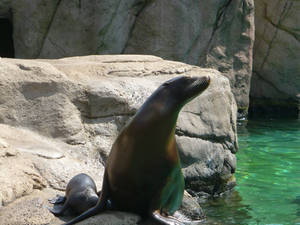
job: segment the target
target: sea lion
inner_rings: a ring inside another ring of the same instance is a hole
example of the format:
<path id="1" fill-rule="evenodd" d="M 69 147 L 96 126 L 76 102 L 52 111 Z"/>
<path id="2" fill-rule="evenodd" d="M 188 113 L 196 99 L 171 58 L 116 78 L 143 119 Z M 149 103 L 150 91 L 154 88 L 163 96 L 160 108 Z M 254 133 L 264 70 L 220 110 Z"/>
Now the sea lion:
<path id="1" fill-rule="evenodd" d="M 98 198 L 96 186 L 94 180 L 87 174 L 82 173 L 75 176 L 71 179 L 67 185 L 66 190 L 65 196 L 59 196 L 58 198 L 49 200 L 52 204 L 60 204 L 65 203 L 61 209 L 57 210 L 50 208 L 49 209 L 54 215 L 58 216 L 63 215 L 66 210 L 70 208 L 75 213 L 78 215 L 81 214 L 97 204 Z"/>
<path id="2" fill-rule="evenodd" d="M 133 118 L 123 129 L 114 143 L 106 163 L 103 181 L 102 191 L 97 205 L 86 212 L 67 223 L 64 225 L 71 225 L 97 214 L 105 210 L 109 201 L 113 207 L 118 210 L 131 212 L 139 214 L 143 218 L 150 218 L 156 221 L 160 224 L 176 224 L 173 218 L 166 217 L 173 214 L 180 207 L 184 190 L 184 179 L 181 170 L 180 161 L 175 139 L 175 130 L 177 118 L 180 111 L 183 106 L 205 90 L 208 86 L 210 82 L 210 78 L 206 76 L 201 77 L 185 76 L 180 76 L 167 81 L 160 86 L 145 102 L 137 112 Z"/>

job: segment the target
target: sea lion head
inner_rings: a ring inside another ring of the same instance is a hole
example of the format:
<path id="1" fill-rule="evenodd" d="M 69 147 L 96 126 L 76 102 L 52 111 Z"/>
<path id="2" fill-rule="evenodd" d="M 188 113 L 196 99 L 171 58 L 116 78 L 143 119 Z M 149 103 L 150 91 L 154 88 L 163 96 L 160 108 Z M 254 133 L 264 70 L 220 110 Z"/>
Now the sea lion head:
<path id="1" fill-rule="evenodd" d="M 161 88 L 167 89 L 171 96 L 172 96 L 176 99 L 183 105 L 190 101 L 194 98 L 200 94 L 209 86 L 210 82 L 210 77 L 206 76 L 199 77 L 193 76 L 179 76 L 165 82 L 161 85 Z"/>
<path id="2" fill-rule="evenodd" d="M 161 99 L 161 101 L 155 101 L 158 102 L 163 102 L 165 107 L 162 107 L 168 109 L 174 112 L 179 112 L 180 110 L 185 104 L 193 99 L 203 92 L 210 84 L 210 76 L 203 76 L 199 77 L 195 76 L 180 76 L 169 80 L 163 83 L 153 94 L 153 98 Z"/>
<path id="3" fill-rule="evenodd" d="M 210 82 L 210 76 L 179 76 L 165 82 L 159 86 L 156 90 L 146 101 L 141 107 L 136 114 L 132 121 L 131 126 L 135 129 L 139 129 L 136 127 L 148 127 L 152 126 L 157 127 L 157 123 L 159 123 L 161 127 L 168 127 L 173 128 L 176 124 L 177 117 L 181 109 L 185 104 L 193 99 L 200 94 L 209 86 Z"/>

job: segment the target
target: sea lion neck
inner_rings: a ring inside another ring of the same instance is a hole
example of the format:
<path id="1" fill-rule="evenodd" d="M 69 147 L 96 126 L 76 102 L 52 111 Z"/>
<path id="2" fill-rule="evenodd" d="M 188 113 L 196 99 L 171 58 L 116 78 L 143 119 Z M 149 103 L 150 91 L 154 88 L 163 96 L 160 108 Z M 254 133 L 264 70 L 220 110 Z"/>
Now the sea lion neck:
<path id="1" fill-rule="evenodd" d="M 146 135 L 148 134 L 154 137 L 155 136 L 160 139 L 168 139 L 168 136 L 173 135 L 175 128 L 179 112 L 168 114 L 159 115 L 158 111 L 154 109 L 152 110 L 147 110 L 147 112 L 142 111 L 135 116 L 130 124 L 129 123 L 128 129 L 135 133 L 139 135 Z"/>
<path id="2" fill-rule="evenodd" d="M 149 129 L 164 130 L 169 133 L 176 125 L 177 120 L 180 109 L 179 107 L 174 107 L 167 103 L 164 104 L 163 102 L 159 101 L 155 101 L 156 99 L 152 100 L 154 101 L 150 101 L 141 108 L 140 109 L 136 114 L 132 120 L 132 121 L 131 125 L 133 129 L 135 129 L 139 130 L 139 128 L 145 130 L 145 128 Z M 172 110 L 169 109 L 172 107 Z"/>
<path id="3" fill-rule="evenodd" d="M 169 91 L 162 87 L 159 87 L 145 102 L 137 112 L 135 116 L 134 115 L 134 120 L 144 123 L 148 122 L 151 123 L 154 121 L 160 120 L 160 122 L 162 122 L 167 119 L 172 121 L 172 123 L 176 123 L 177 118 L 179 113 L 183 105 L 180 101 L 179 103 L 178 100 L 175 95 L 174 97 Z"/>

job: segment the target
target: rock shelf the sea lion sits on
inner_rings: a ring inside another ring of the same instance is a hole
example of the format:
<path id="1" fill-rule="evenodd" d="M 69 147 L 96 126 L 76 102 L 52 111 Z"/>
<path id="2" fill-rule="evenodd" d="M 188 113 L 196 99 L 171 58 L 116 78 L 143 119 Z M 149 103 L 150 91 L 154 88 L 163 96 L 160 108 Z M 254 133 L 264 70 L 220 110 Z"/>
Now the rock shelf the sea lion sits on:
<path id="1" fill-rule="evenodd" d="M 71 225 L 97 214 L 107 209 L 108 201 L 114 209 L 131 212 L 139 214 L 143 218 L 149 218 L 161 224 L 174 224 L 174 218 L 167 218 L 171 215 L 180 207 L 184 190 L 184 179 L 181 170 L 179 155 L 176 144 L 175 135 L 175 130 L 177 118 L 180 111 L 183 106 L 201 93 L 209 86 L 210 78 L 206 76 L 201 77 L 185 76 L 180 76 L 167 81 L 160 86 L 146 101 L 141 107 L 133 118 L 123 129 L 114 143 L 106 164 L 101 195 L 96 206 L 70 221 L 65 225 Z"/>

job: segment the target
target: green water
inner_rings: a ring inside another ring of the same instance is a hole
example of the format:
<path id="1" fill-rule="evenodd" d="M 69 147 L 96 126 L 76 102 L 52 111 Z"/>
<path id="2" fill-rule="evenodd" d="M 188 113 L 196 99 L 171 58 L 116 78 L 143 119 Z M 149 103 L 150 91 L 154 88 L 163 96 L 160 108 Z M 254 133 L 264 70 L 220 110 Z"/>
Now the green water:
<path id="1" fill-rule="evenodd" d="M 221 198 L 211 200 L 205 204 L 203 206 L 208 218 L 206 224 L 220 224 L 224 225 L 235 224 L 241 225 L 245 224 L 250 225 L 254 224 L 265 225 L 277 225 L 281 224 L 288 225 L 300 224 L 300 120 L 254 120 L 249 122 L 246 128 L 239 128 L 239 151 L 237 155 L 238 163 L 238 168 L 236 173 L 237 185 L 234 192 Z"/>

